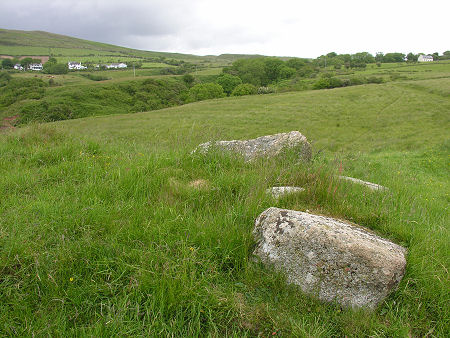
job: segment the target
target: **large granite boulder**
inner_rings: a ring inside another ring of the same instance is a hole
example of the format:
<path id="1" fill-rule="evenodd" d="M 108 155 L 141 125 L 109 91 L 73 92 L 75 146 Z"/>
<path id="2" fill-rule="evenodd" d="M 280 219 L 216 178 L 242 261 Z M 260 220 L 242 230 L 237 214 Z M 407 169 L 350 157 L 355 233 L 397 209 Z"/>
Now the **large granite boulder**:
<path id="1" fill-rule="evenodd" d="M 406 263 L 405 257 L 406 249 L 357 226 L 335 219 L 303 212 L 273 208 L 268 208 L 256 220 L 253 234 L 257 243 L 254 252 L 265 264 L 272 266 L 285 273 L 288 283 L 299 285 L 303 291 L 324 301 L 335 302 L 345 306 L 356 308 L 374 308 L 398 285 L 404 274 Z"/>
<path id="2" fill-rule="evenodd" d="M 235 152 L 243 156 L 247 162 L 258 157 L 272 157 L 281 153 L 284 149 L 291 148 L 299 148 L 299 157 L 305 160 L 311 160 L 311 146 L 304 135 L 297 131 L 290 131 L 292 132 L 263 136 L 255 139 L 245 140 L 217 141 L 212 141 L 201 144 L 193 151 L 195 152 L 204 153 L 208 152 L 211 148 L 215 148 L 223 150 Z"/>

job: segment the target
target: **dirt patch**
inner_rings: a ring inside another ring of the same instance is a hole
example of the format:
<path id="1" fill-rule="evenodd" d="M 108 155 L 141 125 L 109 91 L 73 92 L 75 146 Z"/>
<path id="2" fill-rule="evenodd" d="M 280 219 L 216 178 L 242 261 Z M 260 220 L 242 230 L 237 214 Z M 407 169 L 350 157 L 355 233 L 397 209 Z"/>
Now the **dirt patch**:
<path id="1" fill-rule="evenodd" d="M 0 127 L 0 131 L 4 131 L 8 130 L 15 129 L 15 124 L 18 119 L 19 119 L 19 115 L 13 115 L 15 116 L 11 116 L 3 118 L 1 121 Z"/>
<path id="2" fill-rule="evenodd" d="M 197 179 L 192 181 L 188 184 L 189 186 L 190 187 L 198 189 L 207 189 L 209 186 L 209 182 L 207 180 L 201 179 Z"/>

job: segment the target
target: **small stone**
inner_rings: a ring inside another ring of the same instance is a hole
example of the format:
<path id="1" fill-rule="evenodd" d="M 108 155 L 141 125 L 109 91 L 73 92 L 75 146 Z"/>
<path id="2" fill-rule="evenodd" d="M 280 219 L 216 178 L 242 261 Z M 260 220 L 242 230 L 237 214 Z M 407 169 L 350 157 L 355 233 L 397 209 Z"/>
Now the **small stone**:
<path id="1" fill-rule="evenodd" d="M 277 199 L 285 195 L 290 194 L 301 192 L 305 190 L 304 188 L 291 186 L 279 186 L 281 187 L 277 187 L 267 188 L 266 193 L 270 194 L 276 199 Z"/>
<path id="2" fill-rule="evenodd" d="M 276 208 L 272 207 L 264 211 L 256 220 L 253 232 L 256 243 L 254 254 L 260 258 L 263 263 L 285 273 L 288 283 L 299 285 L 304 292 L 325 301 L 338 303 L 345 306 L 356 308 L 363 307 L 373 309 L 396 287 L 404 275 L 406 263 L 405 255 L 406 249 L 376 235 L 371 232 L 360 227 L 337 219 L 296 211 Z"/>
<path id="3" fill-rule="evenodd" d="M 379 191 L 388 190 L 388 188 L 374 183 L 369 182 L 354 178 L 345 176 L 338 176 L 339 178 L 344 180 L 351 181 L 351 182 L 363 185 L 372 190 L 376 191 L 381 190 Z"/>

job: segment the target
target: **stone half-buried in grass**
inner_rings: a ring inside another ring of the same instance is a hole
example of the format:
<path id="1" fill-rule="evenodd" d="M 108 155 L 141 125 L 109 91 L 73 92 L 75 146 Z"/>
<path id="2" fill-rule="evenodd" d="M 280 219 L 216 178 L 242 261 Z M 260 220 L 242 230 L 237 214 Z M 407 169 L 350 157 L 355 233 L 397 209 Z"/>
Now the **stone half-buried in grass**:
<path id="1" fill-rule="evenodd" d="M 345 176 L 337 176 L 341 179 L 349 181 L 353 183 L 359 184 L 364 186 L 374 191 L 386 191 L 389 189 L 388 188 L 381 185 L 370 182 L 369 182 L 354 178 Z"/>
<path id="2" fill-rule="evenodd" d="M 233 152 L 242 155 L 246 161 L 249 161 L 259 157 L 273 157 L 280 154 L 287 149 L 299 149 L 299 157 L 304 160 L 309 161 L 312 153 L 311 146 L 304 135 L 303 135 L 298 131 L 292 131 L 287 133 L 281 133 L 272 135 L 262 136 L 255 139 L 245 140 L 217 141 L 211 141 L 199 145 L 193 152 L 206 153 L 211 149 L 215 148 L 219 150 L 224 150 Z"/>
<path id="3" fill-rule="evenodd" d="M 299 285 L 303 291 L 324 301 L 335 302 L 348 307 L 374 309 L 398 284 L 404 275 L 406 263 L 405 255 L 406 249 L 357 226 L 332 218 L 295 211 L 276 208 L 271 207 L 260 214 L 256 221 L 253 233 L 256 243 L 254 254 L 260 258 L 262 262 L 284 273 L 288 283 Z"/>
<path id="4" fill-rule="evenodd" d="M 271 194 L 274 199 L 278 199 L 282 197 L 283 196 L 301 192 L 305 190 L 304 188 L 292 186 L 276 186 L 278 187 L 274 187 L 266 189 L 266 194 Z"/>

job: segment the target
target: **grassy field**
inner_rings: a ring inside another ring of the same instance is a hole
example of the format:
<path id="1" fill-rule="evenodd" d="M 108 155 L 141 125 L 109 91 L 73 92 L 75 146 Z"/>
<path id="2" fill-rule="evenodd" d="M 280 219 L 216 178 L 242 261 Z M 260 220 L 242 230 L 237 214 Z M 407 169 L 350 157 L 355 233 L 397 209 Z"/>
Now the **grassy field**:
<path id="1" fill-rule="evenodd" d="M 450 78 L 415 80 L 334 89 L 210 100 L 152 112 L 88 118 L 26 127 L 0 135 L 0 306 L 0 334 L 7 336 L 111 336 L 209 336 L 392 337 L 444 337 L 449 331 L 449 225 L 448 212 L 450 184 L 448 178 L 450 151 L 449 133 L 450 101 L 448 94 Z M 286 285 L 282 276 L 252 261 L 253 240 L 251 234 L 255 217 L 269 206 L 311 211 L 356 222 L 408 248 L 407 272 L 399 287 L 375 312 L 355 311 L 316 301 L 304 295 L 295 287 Z M 314 157 L 311 163 L 298 163 L 291 153 L 284 158 L 245 163 L 242 159 L 216 153 L 202 156 L 189 153 L 198 143 L 213 139 L 242 139 L 299 129 L 313 143 Z M 389 192 L 375 193 L 335 179 L 336 174 L 348 175 L 387 186 Z M 273 185 L 294 185 L 306 187 L 305 192 L 275 201 L 263 191 Z"/>

